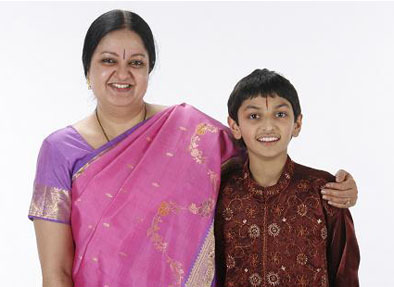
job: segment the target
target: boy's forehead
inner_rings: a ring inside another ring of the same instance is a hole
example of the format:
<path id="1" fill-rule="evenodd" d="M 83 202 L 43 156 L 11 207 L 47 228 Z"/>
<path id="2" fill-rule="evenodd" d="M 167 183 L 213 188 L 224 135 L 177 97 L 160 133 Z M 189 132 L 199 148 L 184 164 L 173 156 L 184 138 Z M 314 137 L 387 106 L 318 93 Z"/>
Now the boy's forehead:
<path id="1" fill-rule="evenodd" d="M 269 95 L 259 95 L 255 97 L 247 99 L 243 102 L 240 108 L 242 109 L 257 108 L 261 108 L 266 107 L 266 108 L 270 107 L 274 107 L 285 104 L 291 108 L 292 108 L 291 103 L 286 99 L 281 97 L 276 94 L 273 94 Z"/>

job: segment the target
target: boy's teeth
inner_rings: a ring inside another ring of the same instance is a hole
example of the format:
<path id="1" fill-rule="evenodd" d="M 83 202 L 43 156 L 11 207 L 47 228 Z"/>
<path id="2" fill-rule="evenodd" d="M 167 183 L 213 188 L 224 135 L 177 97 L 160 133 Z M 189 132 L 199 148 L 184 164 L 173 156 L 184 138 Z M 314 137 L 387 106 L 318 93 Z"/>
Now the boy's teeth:
<path id="1" fill-rule="evenodd" d="M 111 84 L 117 88 L 127 88 L 131 85 L 128 84 Z"/>
<path id="2" fill-rule="evenodd" d="M 260 142 L 270 142 L 277 141 L 278 139 L 278 137 L 262 137 L 258 139 Z"/>

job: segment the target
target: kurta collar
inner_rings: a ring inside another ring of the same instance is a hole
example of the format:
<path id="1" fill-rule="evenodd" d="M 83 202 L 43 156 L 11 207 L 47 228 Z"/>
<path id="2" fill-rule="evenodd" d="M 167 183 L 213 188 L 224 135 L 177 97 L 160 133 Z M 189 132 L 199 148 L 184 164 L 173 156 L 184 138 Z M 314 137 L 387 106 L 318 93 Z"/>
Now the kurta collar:
<path id="1" fill-rule="evenodd" d="M 287 159 L 281 175 L 278 181 L 275 185 L 267 187 L 262 187 L 254 180 L 252 175 L 249 169 L 249 160 L 246 160 L 243 169 L 243 175 L 244 183 L 249 191 L 258 196 L 266 195 L 271 196 L 278 194 L 287 188 L 289 184 L 294 173 L 294 163 L 288 155 Z"/>

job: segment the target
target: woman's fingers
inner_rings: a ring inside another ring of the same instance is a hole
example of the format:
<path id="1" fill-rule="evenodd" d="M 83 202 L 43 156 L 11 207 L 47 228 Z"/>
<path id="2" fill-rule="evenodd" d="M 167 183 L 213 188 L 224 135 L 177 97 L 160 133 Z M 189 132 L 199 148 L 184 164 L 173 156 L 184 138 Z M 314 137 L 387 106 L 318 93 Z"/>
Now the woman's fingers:
<path id="1" fill-rule="evenodd" d="M 323 199 L 328 200 L 328 204 L 341 208 L 347 208 L 355 205 L 357 201 L 358 193 L 357 187 L 355 182 L 352 176 L 347 172 L 343 170 L 339 170 L 336 174 L 336 181 L 338 182 L 333 182 L 327 183 L 321 191 L 323 195 Z"/>

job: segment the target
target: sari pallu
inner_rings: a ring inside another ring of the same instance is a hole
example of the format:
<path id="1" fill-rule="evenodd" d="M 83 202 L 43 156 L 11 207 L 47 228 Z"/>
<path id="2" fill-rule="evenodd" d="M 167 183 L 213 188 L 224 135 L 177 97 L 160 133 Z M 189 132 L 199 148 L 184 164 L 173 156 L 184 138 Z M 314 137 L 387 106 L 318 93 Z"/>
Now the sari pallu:
<path id="1" fill-rule="evenodd" d="M 220 183 L 220 171 L 222 163 L 235 155 L 236 151 L 226 128 L 221 124 L 190 106 L 184 104 L 169 108 L 153 117 L 119 143 L 103 152 L 86 164 L 74 175 L 72 187 L 72 199 L 71 220 L 73 236 L 75 243 L 75 258 L 73 268 L 74 287 L 90 287 L 97 286 L 114 287 L 118 286 L 139 287 L 148 286 L 193 287 L 212 286 L 214 279 L 214 248 L 213 223 L 215 206 Z"/>

